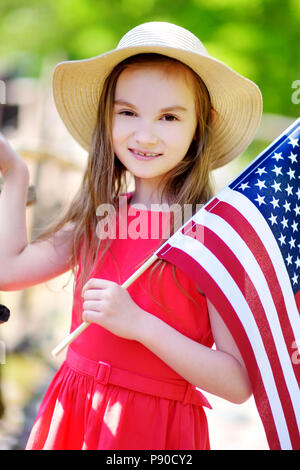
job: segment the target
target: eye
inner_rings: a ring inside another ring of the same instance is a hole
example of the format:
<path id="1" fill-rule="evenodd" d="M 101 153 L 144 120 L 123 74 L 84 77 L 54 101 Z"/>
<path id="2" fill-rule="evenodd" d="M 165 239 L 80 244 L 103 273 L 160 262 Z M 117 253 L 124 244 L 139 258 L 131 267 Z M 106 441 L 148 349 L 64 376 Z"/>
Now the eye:
<path id="1" fill-rule="evenodd" d="M 122 110 L 118 112 L 119 115 L 123 115 L 125 116 L 132 117 L 136 114 L 132 111 L 128 110 Z"/>
<path id="2" fill-rule="evenodd" d="M 169 114 L 167 114 L 163 116 L 162 119 L 162 120 L 169 121 L 178 121 L 178 118 L 176 116 Z"/>

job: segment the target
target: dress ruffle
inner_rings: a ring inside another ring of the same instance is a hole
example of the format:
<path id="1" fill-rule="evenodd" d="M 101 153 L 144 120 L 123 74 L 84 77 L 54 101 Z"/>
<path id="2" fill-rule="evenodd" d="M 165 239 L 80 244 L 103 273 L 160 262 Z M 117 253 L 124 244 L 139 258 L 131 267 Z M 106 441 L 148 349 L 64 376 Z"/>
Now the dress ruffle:
<path id="1" fill-rule="evenodd" d="M 117 450 L 180 450 L 209 449 L 209 441 L 206 416 L 202 406 L 189 404 L 141 393 L 117 386 L 109 384 L 104 385 L 96 382 L 93 377 L 75 371 L 64 362 L 53 379 L 44 398 L 27 444 L 27 449 L 38 450 Z"/>

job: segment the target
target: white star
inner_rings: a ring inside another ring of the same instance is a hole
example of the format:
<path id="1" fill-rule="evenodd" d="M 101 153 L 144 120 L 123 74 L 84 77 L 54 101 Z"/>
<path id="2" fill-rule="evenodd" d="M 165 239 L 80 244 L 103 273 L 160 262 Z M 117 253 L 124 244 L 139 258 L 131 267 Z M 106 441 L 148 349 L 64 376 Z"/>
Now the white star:
<path id="1" fill-rule="evenodd" d="M 278 160 L 283 159 L 281 151 L 280 153 L 276 153 L 276 151 L 272 157 L 272 158 L 276 159 L 276 162 L 278 162 Z"/>
<path id="2" fill-rule="evenodd" d="M 298 274 L 297 276 L 295 272 L 294 275 L 292 279 L 294 285 L 298 283 Z"/>
<path id="3" fill-rule="evenodd" d="M 258 205 L 261 206 L 261 204 L 266 204 L 266 202 L 264 200 L 265 196 L 261 196 L 258 194 L 257 193 L 257 198 L 254 200 L 256 201 L 260 204 Z"/>
<path id="4" fill-rule="evenodd" d="M 300 266 L 300 259 L 297 255 L 297 258 L 295 262 L 297 270 Z"/>
<path id="5" fill-rule="evenodd" d="M 297 196 L 300 201 L 300 187 L 299 187 L 296 193 Z"/>
<path id="6" fill-rule="evenodd" d="M 292 225 L 291 226 L 293 230 L 293 232 L 298 231 L 298 222 L 297 224 L 295 220 L 294 220 Z"/>
<path id="7" fill-rule="evenodd" d="M 272 226 L 275 224 L 277 224 L 277 216 L 274 216 L 272 212 L 271 215 L 271 217 L 267 220 L 270 220 L 272 224 Z"/>
<path id="8" fill-rule="evenodd" d="M 275 207 L 278 207 L 279 209 L 279 203 L 278 205 L 279 199 L 275 199 L 273 195 L 273 199 L 274 200 L 270 201 L 271 202 L 269 203 L 273 205 L 273 209 L 275 209 Z"/>
<path id="9" fill-rule="evenodd" d="M 265 167 L 261 168 L 257 168 L 259 169 L 254 173 L 258 173 L 260 177 L 263 173 L 268 173 L 265 171 Z"/>
<path id="10" fill-rule="evenodd" d="M 274 164 L 274 169 L 272 171 L 276 173 L 276 176 L 277 178 L 280 173 L 282 176 L 281 168 L 282 170 L 282 167 L 278 167 L 275 165 Z"/>
<path id="11" fill-rule="evenodd" d="M 259 186 L 260 191 L 262 188 L 266 188 L 265 183 L 265 181 L 263 181 L 257 180 L 257 183 L 254 185 Z"/>
<path id="12" fill-rule="evenodd" d="M 288 183 L 288 186 L 284 189 L 287 191 L 288 195 L 292 195 L 293 193 L 293 189 Z"/>
<path id="13" fill-rule="evenodd" d="M 288 157 L 291 161 L 291 163 L 293 163 L 297 162 L 297 155 L 292 153 L 292 151 Z"/>
<path id="14" fill-rule="evenodd" d="M 270 186 L 274 188 L 276 194 L 277 191 L 281 191 L 280 185 L 282 184 L 280 183 L 279 183 L 274 180 L 274 184 Z"/>
<path id="15" fill-rule="evenodd" d="M 295 179 L 295 170 L 292 170 L 290 167 L 289 170 L 287 173 L 287 174 L 290 178 L 290 180 L 293 179 Z"/>
<path id="16" fill-rule="evenodd" d="M 286 212 L 290 211 L 291 210 L 290 207 L 291 203 L 288 203 L 286 200 L 285 203 L 283 206 L 284 207 Z"/>
<path id="17" fill-rule="evenodd" d="M 287 143 L 290 144 L 294 147 L 293 148 L 296 146 L 299 146 L 298 141 L 298 139 L 295 139 L 291 137 L 289 137 L 290 141 L 290 142 Z"/>
<path id="18" fill-rule="evenodd" d="M 291 237 L 290 241 L 288 242 L 290 245 L 291 250 L 293 248 L 295 248 L 295 243 L 296 239 L 294 239 Z"/>
<path id="19" fill-rule="evenodd" d="M 247 181 L 246 183 L 242 183 L 239 188 L 243 190 L 243 191 L 248 188 L 249 188 L 249 185 Z"/>
<path id="20" fill-rule="evenodd" d="M 283 226 L 283 228 L 288 228 L 288 218 L 287 220 L 284 216 L 281 222 L 281 223 Z"/>
<path id="21" fill-rule="evenodd" d="M 289 253 L 287 258 L 285 258 L 287 262 L 288 265 L 292 264 L 292 257 Z"/>
<path id="22" fill-rule="evenodd" d="M 296 204 L 295 208 L 292 210 L 294 210 L 296 214 L 297 215 L 295 216 L 300 215 L 300 207 Z"/>
<path id="23" fill-rule="evenodd" d="M 285 244 L 285 239 L 287 237 L 282 235 L 282 233 L 279 239 L 278 239 L 282 247 L 283 244 Z"/>

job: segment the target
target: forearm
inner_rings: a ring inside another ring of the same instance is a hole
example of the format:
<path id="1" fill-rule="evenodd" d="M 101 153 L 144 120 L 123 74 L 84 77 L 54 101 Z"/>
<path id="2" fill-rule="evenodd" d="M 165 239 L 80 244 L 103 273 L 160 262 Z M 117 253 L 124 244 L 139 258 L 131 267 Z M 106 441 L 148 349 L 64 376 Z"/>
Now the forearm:
<path id="1" fill-rule="evenodd" d="M 0 260 L 4 261 L 17 254 L 24 249 L 27 244 L 26 209 L 26 200 L 29 181 L 29 175 L 27 167 L 24 162 L 19 162 L 4 173 L 4 180 L 0 197 Z"/>
<path id="2" fill-rule="evenodd" d="M 194 385 L 208 392 L 216 395 L 235 403 L 241 403 L 248 399 L 251 394 L 251 390 L 248 378 L 243 368 L 237 359 L 225 352 L 211 349 L 185 336 L 164 322 L 145 311 L 139 330 L 139 335 L 138 340 L 167 364 L 181 376 Z"/>

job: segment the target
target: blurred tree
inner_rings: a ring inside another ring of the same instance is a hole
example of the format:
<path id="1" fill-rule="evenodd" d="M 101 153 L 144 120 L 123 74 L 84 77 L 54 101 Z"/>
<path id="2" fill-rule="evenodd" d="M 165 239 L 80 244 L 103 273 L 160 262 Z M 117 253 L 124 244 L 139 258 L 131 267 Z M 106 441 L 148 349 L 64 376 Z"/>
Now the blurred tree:
<path id="1" fill-rule="evenodd" d="M 264 112 L 295 116 L 299 115 L 299 105 L 292 102 L 293 82 L 300 79 L 299 31 L 300 13 L 300 0 L 294 0 L 213 0 L 12 0 L 1 0 L 0 9 L 0 63 L 12 64 L 19 75 L 38 76 L 45 56 L 54 55 L 68 60 L 84 58 L 100 54 L 115 47 L 119 39 L 125 32 L 139 23 L 154 20 L 174 22 L 189 29 L 201 38 L 211 54 L 224 61 L 241 73 L 258 83 L 264 96 Z"/>

